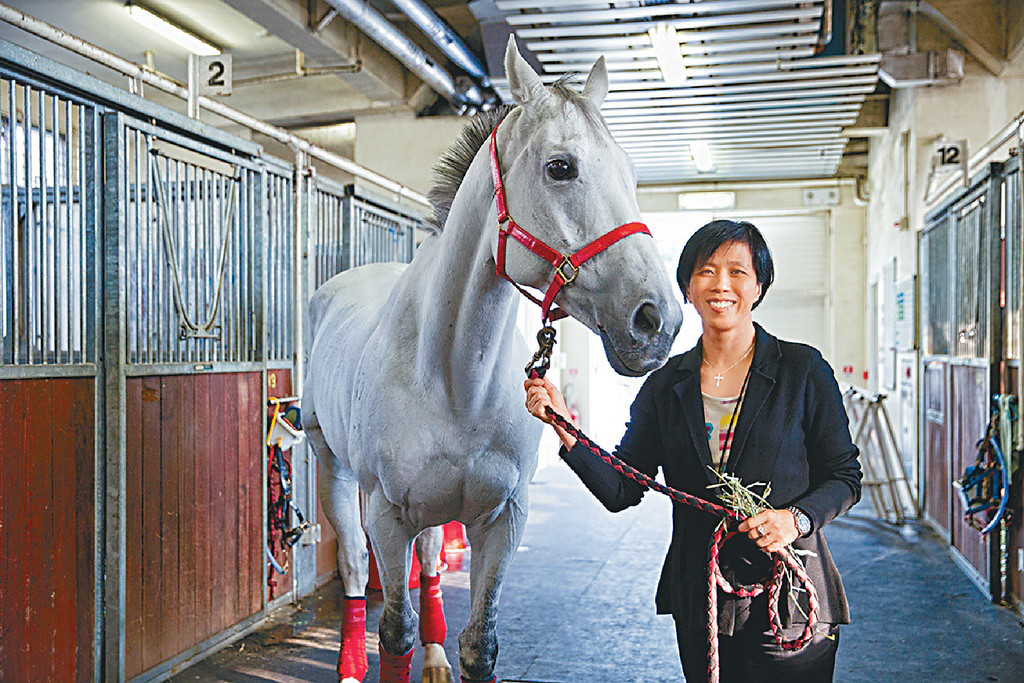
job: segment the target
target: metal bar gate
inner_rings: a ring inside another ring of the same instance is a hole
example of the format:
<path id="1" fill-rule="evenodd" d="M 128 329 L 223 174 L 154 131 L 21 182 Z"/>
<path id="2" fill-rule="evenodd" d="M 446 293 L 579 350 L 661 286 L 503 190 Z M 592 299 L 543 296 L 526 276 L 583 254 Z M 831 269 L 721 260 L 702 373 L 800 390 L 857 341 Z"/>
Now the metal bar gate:
<path id="1" fill-rule="evenodd" d="M 267 613 L 265 408 L 268 396 L 285 396 L 301 385 L 303 306 L 315 287 L 344 269 L 381 260 L 411 261 L 420 214 L 367 192 L 329 180 L 299 160 L 299 167 L 267 157 L 257 144 L 229 135 L 5 42 L 0 44 L 0 383 L 0 513 L 27 521 L 2 526 L 0 546 L 10 549 L 0 581 L 0 660 L 0 677 L 7 679 L 155 680 L 165 678 L 260 623 Z M 285 601 L 312 591 L 335 554 L 313 534 L 293 550 Z M 315 471 L 309 452 L 295 453 L 296 501 L 315 518 Z"/>
<path id="2" fill-rule="evenodd" d="M 97 402 L 101 382 L 97 375 L 100 340 L 97 322 L 100 318 L 97 215 L 100 205 L 96 180 L 100 153 L 97 109 L 86 97 L 49 83 L 38 74 L 7 65 L 6 51 L 0 53 L 0 179 L 3 185 L 0 212 L 0 412 L 0 518 L 18 521 L 4 524 L 0 536 L 5 558 L 0 590 L 0 677 L 12 680 L 97 677 L 100 574 L 98 567 L 102 499 L 97 493 Z"/>
<path id="3" fill-rule="evenodd" d="M 975 443 L 982 438 L 989 420 L 991 396 L 1000 391 L 1000 367 L 1004 354 L 1002 301 L 1003 225 L 1005 210 L 1002 164 L 992 164 L 972 180 L 970 186 L 930 214 L 920 238 L 921 272 L 922 386 L 923 390 L 922 451 L 924 514 L 950 542 L 959 565 L 987 595 L 997 599 L 1002 590 L 1000 564 L 1003 553 L 1002 538 L 980 535 L 963 520 L 964 512 L 959 498 L 953 495 L 951 484 L 976 457 Z"/>

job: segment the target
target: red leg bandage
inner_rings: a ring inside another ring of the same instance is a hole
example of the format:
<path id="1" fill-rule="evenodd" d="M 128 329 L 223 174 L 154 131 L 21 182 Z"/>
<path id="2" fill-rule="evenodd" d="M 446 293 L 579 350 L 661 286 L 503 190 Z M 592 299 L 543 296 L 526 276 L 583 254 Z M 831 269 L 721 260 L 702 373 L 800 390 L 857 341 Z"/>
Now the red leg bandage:
<path id="1" fill-rule="evenodd" d="M 410 648 L 408 652 L 403 655 L 391 655 L 384 650 L 383 646 L 379 646 L 378 650 L 380 659 L 380 683 L 409 683 L 411 670 L 411 665 L 414 652 L 414 648 Z"/>
<path id="2" fill-rule="evenodd" d="M 343 603 L 343 615 L 341 629 L 341 646 L 337 668 L 339 679 L 352 678 L 362 682 L 368 670 L 368 663 L 366 649 L 366 598 L 353 598 L 345 597 Z"/>
<path id="3" fill-rule="evenodd" d="M 446 638 L 447 630 L 443 607 L 442 593 L 440 586 L 440 573 L 431 577 L 420 574 L 420 594 L 419 631 L 422 644 L 435 643 L 443 645 Z"/>

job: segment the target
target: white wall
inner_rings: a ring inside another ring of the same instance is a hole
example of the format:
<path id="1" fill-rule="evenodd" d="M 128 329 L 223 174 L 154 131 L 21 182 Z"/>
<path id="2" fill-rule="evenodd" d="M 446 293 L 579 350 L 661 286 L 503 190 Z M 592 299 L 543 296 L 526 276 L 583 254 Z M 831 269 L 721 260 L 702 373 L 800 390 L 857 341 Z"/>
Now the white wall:
<path id="1" fill-rule="evenodd" d="M 868 250 L 867 283 L 878 280 L 884 263 L 895 257 L 897 261 L 897 280 L 916 273 L 916 251 L 917 233 L 923 228 L 925 215 L 932 207 L 924 204 L 933 144 L 941 135 L 950 140 L 967 139 L 969 155 L 981 147 L 1024 109 L 1024 53 L 999 76 L 994 76 L 972 61 L 968 61 L 964 81 L 955 86 L 895 90 L 890 100 L 889 133 L 871 141 L 869 155 L 869 176 L 870 197 L 867 222 Z M 911 180 L 908 201 L 904 202 L 901 134 L 909 132 L 909 164 Z M 895 225 L 906 212 L 909 222 L 905 227 Z M 1007 150 L 1001 150 L 994 158 L 1006 158 Z"/>
<path id="2" fill-rule="evenodd" d="M 839 184 L 840 198 L 838 206 L 809 208 L 803 205 L 803 187 L 799 184 L 783 183 L 767 187 L 755 183 L 730 185 L 735 188 L 736 203 L 734 210 L 726 212 L 677 212 L 678 192 L 655 193 L 641 190 L 639 194 L 641 210 L 646 214 L 656 212 L 675 212 L 679 217 L 680 229 L 685 235 L 682 240 L 676 240 L 670 256 L 674 264 L 685 241 L 694 230 L 713 218 L 752 219 L 757 225 L 757 216 L 777 214 L 782 221 L 787 214 L 824 213 L 831 229 L 831 244 L 829 297 L 832 305 L 832 347 L 820 349 L 839 375 L 843 366 L 853 366 L 852 378 L 859 378 L 867 367 L 867 357 L 865 353 L 865 293 L 863 284 L 865 280 L 865 231 L 866 209 L 858 204 L 852 183 Z M 671 240 L 664 236 L 658 240 L 667 245 Z"/>
<path id="3" fill-rule="evenodd" d="M 927 213 L 938 204 L 925 205 L 933 145 L 940 137 L 950 140 L 966 139 L 969 156 L 979 149 L 1024 109 L 1024 53 L 996 77 L 974 61 L 968 60 L 963 81 L 955 86 L 895 90 L 890 100 L 889 133 L 871 141 L 869 155 L 869 177 L 870 199 L 867 214 L 867 270 L 864 284 L 866 296 L 870 291 L 871 285 L 882 280 L 885 267 L 895 259 L 895 279 L 899 281 L 918 273 L 917 241 Z M 917 458 L 916 419 L 919 412 L 919 387 L 915 371 L 909 379 L 904 374 L 907 369 L 916 368 L 920 345 L 917 352 L 896 354 L 897 377 L 895 389 L 888 403 L 897 437 L 904 441 L 904 459 L 914 466 Z M 1005 146 L 993 155 L 993 161 L 1007 158 L 1009 148 Z M 904 190 L 904 162 L 909 168 L 910 185 Z M 870 389 L 882 389 L 875 372 Z M 898 224 L 905 215 L 907 221 Z"/>
<path id="4" fill-rule="evenodd" d="M 455 117 L 429 117 L 417 118 L 412 112 L 361 116 L 356 119 L 355 161 L 416 191 L 426 194 L 433 184 L 432 168 L 439 157 L 456 138 L 468 119 Z"/>

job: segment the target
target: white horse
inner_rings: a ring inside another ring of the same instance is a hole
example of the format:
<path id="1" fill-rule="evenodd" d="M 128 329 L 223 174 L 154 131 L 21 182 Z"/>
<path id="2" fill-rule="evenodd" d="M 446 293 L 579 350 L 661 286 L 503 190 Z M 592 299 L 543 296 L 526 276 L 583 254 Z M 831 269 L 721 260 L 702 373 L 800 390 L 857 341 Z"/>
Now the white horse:
<path id="1" fill-rule="evenodd" d="M 385 602 L 379 625 L 381 681 L 408 681 L 417 622 L 407 586 L 414 540 L 424 571 L 419 628 L 425 651 L 424 681 L 451 681 L 451 668 L 443 652 L 445 628 L 436 574 L 443 524 L 455 519 L 466 525 L 471 548 L 471 615 L 459 638 L 461 674 L 468 681 L 495 681 L 497 604 L 503 579 L 526 524 L 529 483 L 535 471 L 542 425 L 523 408 L 523 366 L 530 355 L 515 327 L 519 297 L 515 288 L 495 274 L 499 227 L 487 139 L 497 122 L 496 146 L 510 214 L 526 231 L 566 255 L 616 227 L 639 219 L 633 164 L 612 138 L 598 110 L 609 88 L 603 57 L 592 67 L 581 95 L 559 83 L 547 89 L 510 40 L 504 62 L 516 107 L 474 120 L 439 163 L 440 185 L 433 190 L 433 230 L 410 264 L 369 265 L 339 274 L 317 290 L 309 305 L 312 339 L 303 402 L 303 425 L 319 458 L 322 506 L 339 536 L 338 564 L 346 595 L 339 677 L 360 681 L 366 672 L 364 595 L 368 571 L 357 486 L 367 494 L 365 525 L 380 568 Z M 602 337 L 609 362 L 618 373 L 637 377 L 663 364 L 683 317 L 652 238 L 633 233 L 594 255 L 559 292 L 555 303 Z M 543 291 L 553 279 L 554 268 L 513 240 L 507 240 L 505 271 L 514 282 Z"/>

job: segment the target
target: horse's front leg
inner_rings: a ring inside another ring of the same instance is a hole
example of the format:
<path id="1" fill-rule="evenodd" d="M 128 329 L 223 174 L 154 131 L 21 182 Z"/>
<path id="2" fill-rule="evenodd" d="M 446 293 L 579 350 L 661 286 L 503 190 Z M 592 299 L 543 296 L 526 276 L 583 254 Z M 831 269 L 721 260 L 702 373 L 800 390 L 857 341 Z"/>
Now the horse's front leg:
<path id="1" fill-rule="evenodd" d="M 380 683 L 408 683 L 410 675 L 417 621 L 417 617 L 411 605 L 408 588 L 408 581 L 411 565 L 412 542 L 417 534 L 404 521 L 402 510 L 389 502 L 379 487 L 370 492 L 369 498 L 367 528 L 378 565 L 384 596 L 384 608 L 378 626 L 380 667 Z"/>
<path id="2" fill-rule="evenodd" d="M 459 636 L 462 682 L 493 682 L 497 680 L 494 672 L 498 650 L 496 631 L 497 609 L 502 583 L 508 567 L 519 544 L 526 522 L 528 507 L 527 491 L 525 486 L 506 501 L 499 513 L 488 522 L 469 526 L 467 530 L 472 551 L 470 576 L 471 611 L 467 626 Z"/>
<path id="3" fill-rule="evenodd" d="M 424 648 L 423 683 L 452 683 L 452 671 L 444 650 L 447 628 L 444 612 L 438 567 L 441 550 L 443 545 L 444 536 L 442 527 L 430 527 L 421 532 L 416 541 L 416 549 L 421 565 L 420 588 L 419 630 L 420 640 Z"/>

